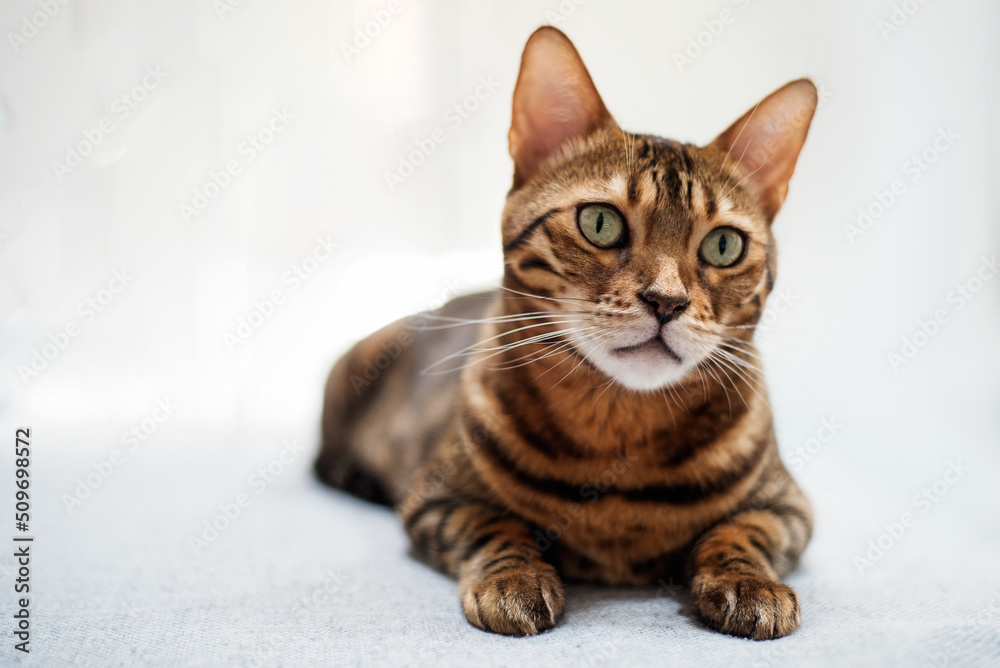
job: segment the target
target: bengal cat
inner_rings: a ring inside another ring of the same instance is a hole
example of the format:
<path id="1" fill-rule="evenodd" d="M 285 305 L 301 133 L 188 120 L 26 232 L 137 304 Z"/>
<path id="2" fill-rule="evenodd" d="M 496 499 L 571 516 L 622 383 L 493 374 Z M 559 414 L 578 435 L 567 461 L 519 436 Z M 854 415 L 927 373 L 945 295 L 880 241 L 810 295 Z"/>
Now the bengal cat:
<path id="1" fill-rule="evenodd" d="M 810 506 L 780 460 L 753 335 L 775 277 L 776 250 L 770 226 L 782 203 L 818 100 L 811 81 L 795 80 L 768 96 L 704 148 L 620 129 L 606 108 L 572 42 L 556 28 L 542 27 L 527 41 L 514 94 L 509 144 L 515 170 L 502 218 L 504 273 L 500 290 L 456 299 L 435 312 L 398 321 L 357 344 L 334 367 L 327 382 L 317 474 L 327 483 L 374 501 L 396 506 L 417 556 L 457 579 L 461 605 L 468 620 L 478 628 L 507 635 L 533 635 L 554 626 L 565 612 L 562 579 L 620 584 L 648 584 L 672 577 L 685 579 L 695 607 L 708 627 L 757 640 L 781 637 L 798 628 L 801 613 L 795 592 L 778 580 L 795 564 L 811 535 Z"/>

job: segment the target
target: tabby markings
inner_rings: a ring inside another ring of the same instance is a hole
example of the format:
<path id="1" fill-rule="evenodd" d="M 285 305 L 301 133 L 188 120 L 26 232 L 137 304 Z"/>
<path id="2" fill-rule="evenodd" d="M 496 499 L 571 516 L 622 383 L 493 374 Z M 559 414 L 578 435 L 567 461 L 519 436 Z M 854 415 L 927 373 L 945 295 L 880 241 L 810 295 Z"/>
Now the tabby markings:
<path id="1" fill-rule="evenodd" d="M 556 478 L 537 476 L 522 469 L 506 452 L 493 433 L 488 430 L 477 420 L 466 413 L 463 417 L 465 429 L 471 443 L 475 444 L 478 450 L 496 462 L 499 468 L 522 484 L 540 493 L 561 498 L 568 501 L 595 500 L 601 497 L 615 496 L 627 501 L 662 503 L 681 505 L 694 504 L 723 493 L 744 479 L 757 468 L 769 444 L 765 437 L 756 442 L 751 453 L 745 456 L 731 469 L 718 475 L 714 480 L 701 484 L 655 485 L 634 489 L 609 489 L 602 495 L 587 484 L 579 485 Z"/>
<path id="2" fill-rule="evenodd" d="M 518 234 L 516 238 L 504 245 L 503 250 L 507 252 L 511 251 L 523 245 L 533 232 L 539 227 L 544 225 L 548 219 L 560 212 L 560 208 L 555 208 L 548 211 L 537 218 Z"/>

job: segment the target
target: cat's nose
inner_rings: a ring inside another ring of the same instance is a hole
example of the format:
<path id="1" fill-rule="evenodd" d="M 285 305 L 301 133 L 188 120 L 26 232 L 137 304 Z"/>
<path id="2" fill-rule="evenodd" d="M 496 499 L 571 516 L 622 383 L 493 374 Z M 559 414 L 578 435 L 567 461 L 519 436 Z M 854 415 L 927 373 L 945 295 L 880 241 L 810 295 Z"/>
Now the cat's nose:
<path id="1" fill-rule="evenodd" d="M 647 289 L 639 293 L 639 298 L 648 305 L 661 325 L 680 315 L 691 304 L 687 294 L 666 294 L 653 289 Z"/>

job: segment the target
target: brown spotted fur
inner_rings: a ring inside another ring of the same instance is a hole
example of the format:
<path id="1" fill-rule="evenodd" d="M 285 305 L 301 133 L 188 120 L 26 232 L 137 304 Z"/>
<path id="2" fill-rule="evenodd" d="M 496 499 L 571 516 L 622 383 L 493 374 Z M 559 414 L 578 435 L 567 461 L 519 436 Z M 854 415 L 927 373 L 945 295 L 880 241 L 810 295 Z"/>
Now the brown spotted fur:
<path id="1" fill-rule="evenodd" d="M 317 472 L 324 481 L 369 499 L 396 506 L 418 555 L 458 580 L 461 605 L 469 621 L 480 629 L 513 635 L 534 634 L 556 625 L 565 610 L 561 579 L 642 585 L 684 577 L 699 614 L 712 629 L 761 640 L 786 635 L 799 626 L 800 612 L 795 592 L 778 581 L 796 562 L 812 531 L 810 506 L 778 458 L 770 410 L 750 338 L 775 277 L 776 254 L 770 224 L 784 194 L 745 185 L 748 169 L 714 143 L 704 148 L 620 130 L 596 99 L 590 112 L 598 122 L 583 135 L 559 143 L 559 151 L 526 157 L 511 137 L 518 172 L 503 214 L 504 290 L 455 299 L 431 316 L 417 316 L 392 324 L 356 345 L 332 370 L 327 386 Z M 570 311 L 588 323 L 610 328 L 642 306 L 639 294 L 652 289 L 666 295 L 682 292 L 689 303 L 683 316 L 708 332 L 722 332 L 746 343 L 730 342 L 728 350 L 746 366 L 706 363 L 662 391 L 633 391 L 620 386 L 560 338 L 462 358 L 462 372 L 421 374 L 448 355 L 487 340 L 484 349 L 517 342 L 560 326 L 512 318 L 475 325 L 437 328 L 439 324 L 543 311 Z M 578 231 L 574 211 L 583 201 L 613 203 L 628 222 L 630 238 L 626 249 L 604 250 L 589 244 Z M 750 240 L 743 261 L 720 270 L 697 260 L 698 243 L 713 228 L 737 219 Z M 547 27 L 531 39 L 569 40 Z M 801 115 L 807 125 L 816 99 Z"/>

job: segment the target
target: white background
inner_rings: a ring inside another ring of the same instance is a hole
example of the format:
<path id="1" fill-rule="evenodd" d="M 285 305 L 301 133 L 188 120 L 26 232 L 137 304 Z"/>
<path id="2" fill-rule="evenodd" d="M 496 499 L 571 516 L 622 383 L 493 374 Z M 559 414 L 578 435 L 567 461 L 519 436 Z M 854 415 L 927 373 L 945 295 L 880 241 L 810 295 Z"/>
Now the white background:
<path id="1" fill-rule="evenodd" d="M 994 475 L 1000 456 L 1000 280 L 994 275 L 960 310 L 948 295 L 998 252 L 998 100 L 1000 4 L 987 0 L 908 2 L 914 14 L 888 35 L 878 27 L 895 11 L 889 1 L 613 2 L 409 2 L 350 60 L 342 48 L 385 2 L 247 0 L 222 13 L 209 1 L 71 1 L 16 50 L 8 36 L 40 9 L 34 0 L 16 0 L 0 8 L 0 410 L 3 425 L 29 424 L 48 437 L 48 449 L 84 451 L 96 459 L 121 446 L 121 434 L 153 413 L 157 399 L 169 398 L 178 408 L 147 445 L 180 452 L 197 442 L 199 457 L 212 454 L 206 431 L 241 436 L 277 452 L 284 436 L 315 442 L 323 378 L 335 357 L 360 336 L 399 316 L 496 281 L 500 273 L 499 216 L 512 172 L 506 145 L 510 100 L 523 41 L 538 24 L 555 23 L 573 38 L 613 114 L 624 128 L 705 144 L 764 95 L 791 79 L 809 75 L 825 93 L 775 229 L 781 254 L 776 292 L 790 294 L 790 305 L 761 335 L 779 438 L 788 460 L 832 417 L 844 426 L 796 473 L 823 513 L 837 513 L 837 500 L 851 498 L 864 533 L 874 537 L 957 458 L 973 468 L 926 522 L 997 537 L 999 526 L 963 525 L 965 509 L 996 502 Z M 241 161 L 241 173 L 188 223 L 178 210 L 230 160 Z M 398 188 L 388 188 L 384 177 L 436 127 L 447 139 Z M 224 338 L 275 288 L 286 298 L 248 340 L 231 351 Z M 870 228 L 852 241 L 844 229 L 897 178 L 906 189 Z M 948 320 L 908 363 L 894 370 L 887 358 L 941 308 Z M 60 178 L 54 166 L 105 118 L 114 128 L 79 166 Z M 18 370 L 72 321 L 81 330 L 37 375 L 24 380 Z M 135 277 L 94 320 L 86 323 L 77 308 L 102 290 L 120 268 Z M 482 76 L 497 81 L 497 89 L 457 128 L 444 121 L 445 111 L 474 92 Z M 277 108 L 295 117 L 251 162 L 240 153 L 240 144 L 266 126 Z M 321 236 L 339 248 L 296 290 L 282 276 L 314 251 Z M 915 181 L 904 166 L 948 128 L 959 138 Z M 123 120 L 114 101 L 140 83 L 148 66 L 168 74 Z M 701 33 L 703 52 L 682 68 L 674 60 Z M 734 19 L 715 37 L 704 30 L 725 9 Z M 829 548 L 855 554 L 864 542 L 840 546 L 832 535 Z"/>

